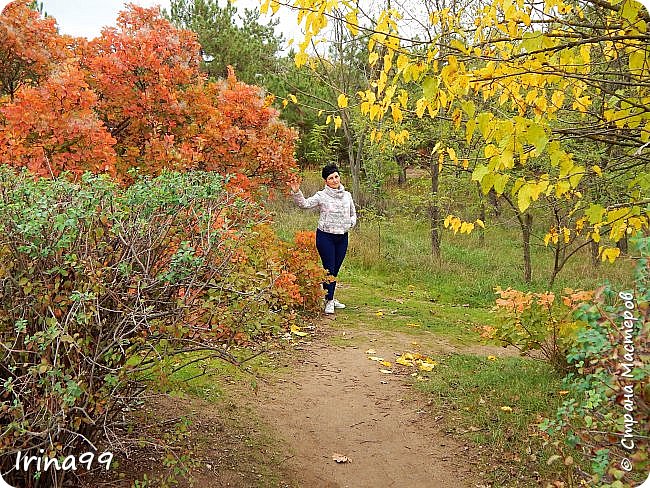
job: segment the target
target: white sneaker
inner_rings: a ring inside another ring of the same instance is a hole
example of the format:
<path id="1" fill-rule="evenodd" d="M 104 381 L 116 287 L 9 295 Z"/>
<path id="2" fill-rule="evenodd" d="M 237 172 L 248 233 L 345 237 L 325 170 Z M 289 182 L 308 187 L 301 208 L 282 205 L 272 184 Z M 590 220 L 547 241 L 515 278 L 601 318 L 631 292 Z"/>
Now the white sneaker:
<path id="1" fill-rule="evenodd" d="M 325 305 L 324 312 L 327 314 L 334 314 L 335 310 L 335 305 L 334 300 L 328 300 Z"/>
<path id="2" fill-rule="evenodd" d="M 333 299 L 334 305 L 334 307 L 338 309 L 342 309 L 346 308 L 346 305 L 342 303 L 335 299 Z"/>

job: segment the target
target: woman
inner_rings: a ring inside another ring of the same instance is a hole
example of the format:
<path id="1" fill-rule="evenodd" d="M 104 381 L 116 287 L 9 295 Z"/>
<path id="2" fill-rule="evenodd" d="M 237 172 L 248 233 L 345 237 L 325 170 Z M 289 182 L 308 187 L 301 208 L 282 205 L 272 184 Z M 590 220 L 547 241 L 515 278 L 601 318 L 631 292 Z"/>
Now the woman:
<path id="1" fill-rule="evenodd" d="M 356 223 L 356 211 L 351 195 L 340 182 L 340 177 L 338 167 L 332 164 L 324 167 L 321 173 L 325 183 L 325 187 L 309 198 L 305 198 L 300 189 L 300 180 L 290 184 L 292 195 L 295 202 L 300 208 L 308 208 L 319 207 L 320 216 L 316 233 L 316 244 L 323 266 L 333 277 L 337 276 L 348 247 L 348 232 Z M 326 292 L 324 313 L 333 314 L 336 308 L 345 308 L 345 305 L 334 298 L 336 281 L 322 283 Z"/>

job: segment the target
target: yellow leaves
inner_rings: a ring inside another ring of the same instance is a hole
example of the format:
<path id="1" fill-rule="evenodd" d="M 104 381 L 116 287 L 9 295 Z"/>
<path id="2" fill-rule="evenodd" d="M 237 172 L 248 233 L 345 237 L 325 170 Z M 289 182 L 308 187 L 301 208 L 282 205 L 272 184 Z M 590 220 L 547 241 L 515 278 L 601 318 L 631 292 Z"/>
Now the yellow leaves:
<path id="1" fill-rule="evenodd" d="M 394 122 L 397 123 L 401 122 L 403 119 L 403 115 L 401 110 L 399 106 L 399 104 L 395 103 L 391 105 L 391 109 L 392 117 Z"/>
<path id="2" fill-rule="evenodd" d="M 396 65 L 398 69 L 398 70 L 402 71 L 408 64 L 408 58 L 407 56 L 403 54 L 399 54 L 397 58 Z"/>
<path id="3" fill-rule="evenodd" d="M 384 315 L 383 311 L 379 311 L 374 314 L 378 317 L 382 317 Z"/>
<path id="4" fill-rule="evenodd" d="M 353 9 L 345 15 L 346 25 L 350 33 L 353 37 L 357 35 L 359 30 L 358 27 L 357 9 Z"/>
<path id="5" fill-rule="evenodd" d="M 573 102 L 572 107 L 575 110 L 579 110 L 584 115 L 591 104 L 591 99 L 588 95 L 584 95 L 586 96 L 579 97 Z"/>
<path id="6" fill-rule="evenodd" d="M 368 62 L 370 66 L 374 66 L 379 58 L 379 54 L 376 52 L 371 52 L 368 59 Z"/>
<path id="7" fill-rule="evenodd" d="M 496 356 L 490 355 L 488 357 L 487 355 L 487 360 L 494 361 L 496 361 Z"/>
<path id="8" fill-rule="evenodd" d="M 446 150 L 450 158 L 454 163 L 458 164 L 458 158 L 454 149 L 450 147 L 449 146 Z"/>
<path id="9" fill-rule="evenodd" d="M 411 367 L 415 367 L 417 366 L 419 370 L 427 372 L 431 372 L 438 364 L 437 362 L 426 356 L 424 356 L 418 353 L 412 353 L 408 352 L 401 355 L 397 358 L 395 362 L 403 366 Z"/>
<path id="10" fill-rule="evenodd" d="M 308 60 L 308 55 L 304 52 L 297 52 L 294 58 L 295 66 L 300 67 L 306 64 Z"/>
<path id="11" fill-rule="evenodd" d="M 339 129 L 340 128 L 342 124 L 342 120 L 340 116 L 335 116 L 333 120 L 334 121 L 335 131 Z"/>
<path id="12" fill-rule="evenodd" d="M 421 119 L 428 105 L 428 101 L 425 98 L 421 98 L 417 100 L 416 105 L 416 115 Z"/>
<path id="13" fill-rule="evenodd" d="M 389 136 L 391 143 L 395 146 L 403 145 L 409 137 L 409 132 L 405 129 L 397 133 L 393 130 L 389 131 Z"/>
<path id="14" fill-rule="evenodd" d="M 398 100 L 403 108 L 406 109 L 408 104 L 408 92 L 405 90 L 401 89 L 398 98 Z"/>
<path id="15" fill-rule="evenodd" d="M 522 213 L 526 211 L 532 202 L 537 200 L 542 193 L 549 187 L 549 183 L 547 179 L 542 179 L 536 183 L 526 182 L 520 187 L 517 193 L 518 207 Z"/>
<path id="16" fill-rule="evenodd" d="M 593 165 L 592 168 L 593 171 L 600 177 L 602 177 L 602 172 L 601 168 L 597 165 Z"/>
<path id="17" fill-rule="evenodd" d="M 451 228 L 454 232 L 454 234 L 459 233 L 457 232 L 470 234 L 474 229 L 475 225 L 474 223 L 462 221 L 461 219 L 453 215 L 448 215 L 444 221 L 444 228 Z"/>
<path id="18" fill-rule="evenodd" d="M 599 248 L 599 253 L 601 256 L 602 261 L 608 260 L 612 264 L 620 254 L 620 249 L 615 247 L 616 248 L 605 248 L 601 245 Z"/>
<path id="19" fill-rule="evenodd" d="M 551 98 L 552 105 L 557 109 L 561 108 L 563 105 L 565 98 L 565 93 L 559 90 L 554 92 Z"/>
<path id="20" fill-rule="evenodd" d="M 291 325 L 290 329 L 291 333 L 295 335 L 300 337 L 304 337 L 308 335 L 306 332 L 302 331 L 300 327 L 299 327 L 294 324 L 295 325 Z"/>
<path id="21" fill-rule="evenodd" d="M 344 108 L 348 107 L 348 97 L 344 94 L 342 93 L 338 95 L 337 102 L 339 108 Z"/>
<path id="22" fill-rule="evenodd" d="M 512 407 L 508 406 L 502 406 L 501 405 L 500 410 L 507 413 L 511 413 L 513 411 Z"/>
<path id="23" fill-rule="evenodd" d="M 382 111 L 381 106 L 377 105 L 371 105 L 369 111 L 370 119 L 371 121 L 375 119 L 375 118 L 379 119 L 382 114 Z"/>
<path id="24" fill-rule="evenodd" d="M 421 360 L 418 365 L 419 369 L 422 371 L 429 372 L 433 371 L 434 367 L 438 364 L 432 361 L 430 362 L 425 360 Z"/>
<path id="25" fill-rule="evenodd" d="M 404 357 L 404 355 L 403 355 L 399 357 L 398 358 L 395 362 L 398 364 L 405 366 L 413 366 L 413 364 L 412 360 L 409 360 Z"/>
<path id="26" fill-rule="evenodd" d="M 544 242 L 545 246 L 548 246 L 549 242 L 553 242 L 551 243 L 556 244 L 559 242 L 559 235 L 555 227 L 552 227 L 550 231 L 546 234 L 544 238 Z"/>

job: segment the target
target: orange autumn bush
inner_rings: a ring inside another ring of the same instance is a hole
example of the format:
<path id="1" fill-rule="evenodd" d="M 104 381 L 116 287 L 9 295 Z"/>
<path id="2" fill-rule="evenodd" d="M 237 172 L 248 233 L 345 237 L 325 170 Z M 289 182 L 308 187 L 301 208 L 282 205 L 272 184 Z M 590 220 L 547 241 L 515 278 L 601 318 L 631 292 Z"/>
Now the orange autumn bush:
<path id="1" fill-rule="evenodd" d="M 141 174 L 158 175 L 164 170 L 202 170 L 237 175 L 230 183 L 251 194 L 262 185 L 284 187 L 296 165 L 294 151 L 297 133 L 285 125 L 261 88 L 240 82 L 231 68 L 225 80 L 210 81 L 200 68 L 200 46 L 194 33 L 174 26 L 162 16 L 159 8 L 144 8 L 130 4 L 119 14 L 116 27 L 105 27 L 99 37 L 90 41 L 58 35 L 54 18 L 40 19 L 27 0 L 15 0 L 0 13 L 0 57 L 11 62 L 15 69 L 0 73 L 0 163 L 28 168 L 35 174 L 51 177 L 66 171 L 78 177 L 85 171 L 115 175 L 125 183 L 131 182 L 130 170 L 137 169 Z"/>
<path id="2" fill-rule="evenodd" d="M 573 311 L 581 304 L 591 299 L 595 293 L 591 291 L 577 291 L 566 289 L 559 301 L 553 292 L 533 293 L 508 288 L 504 290 L 497 286 L 496 293 L 498 297 L 496 301 L 497 322 L 495 326 L 481 326 L 481 336 L 506 346 L 512 346 L 518 349 L 522 355 L 542 355 L 558 372 L 565 372 L 567 365 L 566 354 L 574 339 L 576 333 L 583 324 L 573 319 Z"/>

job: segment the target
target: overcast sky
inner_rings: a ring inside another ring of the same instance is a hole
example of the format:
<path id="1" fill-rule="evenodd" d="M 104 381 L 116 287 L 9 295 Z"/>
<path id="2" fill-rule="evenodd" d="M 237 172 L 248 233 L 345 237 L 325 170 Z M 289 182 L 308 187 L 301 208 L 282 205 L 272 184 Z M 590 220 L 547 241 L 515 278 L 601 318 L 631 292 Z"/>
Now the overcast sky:
<path id="1" fill-rule="evenodd" d="M 102 27 L 115 25 L 117 15 L 126 2 L 122 0 L 43 0 L 44 7 L 48 14 L 56 18 L 60 29 L 63 33 L 91 38 L 98 36 Z M 284 35 L 285 41 L 293 37 L 301 39 L 300 31 L 296 24 L 295 14 L 287 13 L 284 8 L 279 11 L 280 25 L 275 29 Z M 170 0 L 129 0 L 133 3 L 143 6 L 148 6 L 158 5 L 169 10 Z M 245 8 L 251 8 L 260 6 L 258 0 L 235 0 L 235 5 L 242 14 Z M 650 0 L 640 0 L 643 5 L 650 10 Z M 0 0 L 0 9 L 7 4 L 8 0 Z M 222 5 L 227 0 L 218 0 Z"/>
<path id="2" fill-rule="evenodd" d="M 99 36 L 102 27 L 115 25 L 118 12 L 123 9 L 126 3 L 133 3 L 141 6 L 148 7 L 159 5 L 169 11 L 170 7 L 170 0 L 42 0 L 46 12 L 57 20 L 61 33 L 92 38 Z M 282 33 L 286 41 L 292 37 L 300 37 L 299 30 L 296 24 L 295 15 L 285 14 L 280 17 L 281 24 L 276 28 L 276 32 Z M 259 7 L 259 2 L 255 0 L 235 0 L 235 5 L 242 15 L 245 8 Z M 6 0 L 0 0 L 0 9 L 10 2 Z M 262 23 L 267 23 L 266 17 L 261 16 Z M 225 0 L 219 0 L 220 5 L 225 5 Z"/>

